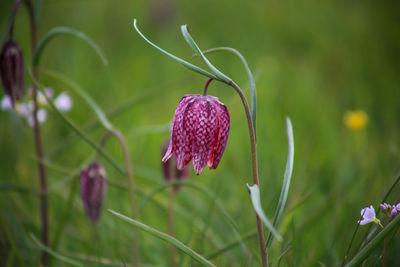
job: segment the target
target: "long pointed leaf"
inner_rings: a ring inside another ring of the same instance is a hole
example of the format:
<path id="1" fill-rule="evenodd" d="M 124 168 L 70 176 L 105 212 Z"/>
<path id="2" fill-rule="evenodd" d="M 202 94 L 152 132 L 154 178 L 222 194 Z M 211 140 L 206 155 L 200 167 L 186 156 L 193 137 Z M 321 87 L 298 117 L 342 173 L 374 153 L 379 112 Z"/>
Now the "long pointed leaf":
<path id="1" fill-rule="evenodd" d="M 294 143 L 293 130 L 290 118 L 286 118 L 287 129 L 288 143 L 288 155 L 287 160 L 281 192 L 275 215 L 273 226 L 276 228 L 278 228 L 282 214 L 285 208 L 289 190 L 293 170 L 294 152 Z M 266 247 L 269 248 L 273 240 L 273 236 L 269 234 Z"/>
<path id="2" fill-rule="evenodd" d="M 63 82 L 66 84 L 81 96 L 86 102 L 93 110 L 95 113 L 97 117 L 104 127 L 108 130 L 112 130 L 115 128 L 114 127 L 105 114 L 101 108 L 92 98 L 88 93 L 77 84 L 66 76 L 58 72 L 51 70 L 43 69 L 39 69 L 46 74 Z"/>
<path id="3" fill-rule="evenodd" d="M 117 216 L 125 221 L 154 236 L 158 238 L 167 242 L 191 257 L 198 262 L 205 266 L 213 266 L 215 267 L 215 265 L 193 250 L 175 238 L 167 234 L 157 230 L 145 224 L 114 211 L 109 209 L 108 211 L 113 214 Z"/>
<path id="4" fill-rule="evenodd" d="M 189 45 L 199 57 L 203 58 L 202 59 L 207 65 L 210 69 L 215 75 L 218 79 L 216 80 L 219 80 L 228 84 L 231 82 L 231 79 L 220 71 L 214 66 L 210 63 L 210 62 L 204 55 L 189 33 L 187 27 L 187 25 L 182 25 L 181 28 L 182 33 L 186 41 Z"/>
<path id="5" fill-rule="evenodd" d="M 136 19 L 134 19 L 133 24 L 133 25 L 135 29 L 142 38 L 148 43 L 161 52 L 170 57 L 184 66 L 189 69 L 193 71 L 208 77 L 211 78 L 219 80 L 218 79 L 218 78 L 212 74 L 178 57 L 164 50 L 153 43 L 148 39 L 144 36 L 138 28 L 136 24 Z"/>
<path id="6" fill-rule="evenodd" d="M 275 229 L 270 221 L 265 214 L 262 208 L 261 203 L 260 196 L 260 192 L 259 188 L 257 184 L 252 185 L 254 186 L 249 186 L 247 183 L 246 185 L 249 191 L 254 210 L 260 218 L 264 224 L 271 232 L 277 239 L 277 240 L 281 242 L 283 240 L 281 236 L 276 229 Z"/>
<path id="7" fill-rule="evenodd" d="M 79 262 L 62 255 L 54 251 L 40 242 L 32 233 L 30 236 L 40 249 L 44 250 L 50 254 L 51 255 L 63 262 L 67 263 L 71 265 L 78 266 L 84 266 L 83 264 Z"/>
<path id="8" fill-rule="evenodd" d="M 84 33 L 72 28 L 66 27 L 56 27 L 52 29 L 43 37 L 43 38 L 38 45 L 37 49 L 34 55 L 33 62 L 34 67 L 39 65 L 39 62 L 44 49 L 49 42 L 51 40 L 55 37 L 61 35 L 70 35 L 78 38 L 84 41 L 90 45 L 100 57 L 103 62 L 104 66 L 108 65 L 108 62 L 104 54 L 97 44 L 90 38 L 85 34 Z"/>
<path id="9" fill-rule="evenodd" d="M 83 131 L 71 120 L 60 111 L 54 104 L 51 99 L 49 99 L 44 91 L 44 87 L 35 79 L 34 78 L 32 74 L 31 69 L 29 69 L 29 73 L 33 82 L 43 94 L 51 108 L 55 111 L 57 115 L 63 119 L 69 127 L 73 130 L 87 143 L 93 148 L 97 151 L 117 170 L 122 174 L 126 174 L 126 171 L 122 168 L 113 160 L 109 154 L 105 151 L 95 142 Z"/>

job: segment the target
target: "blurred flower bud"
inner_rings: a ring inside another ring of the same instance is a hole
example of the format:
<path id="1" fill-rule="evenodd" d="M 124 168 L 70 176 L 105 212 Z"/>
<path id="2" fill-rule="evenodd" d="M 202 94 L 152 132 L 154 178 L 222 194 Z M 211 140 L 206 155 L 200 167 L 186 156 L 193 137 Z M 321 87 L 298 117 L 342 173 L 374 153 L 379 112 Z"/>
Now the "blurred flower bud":
<path id="1" fill-rule="evenodd" d="M 189 170 L 189 168 L 187 164 L 182 170 L 177 169 L 177 162 L 175 157 L 174 155 L 166 161 L 162 163 L 162 167 L 163 177 L 166 183 L 167 182 L 185 180 L 188 178 Z M 167 141 L 163 143 L 161 151 L 161 158 L 165 154 L 168 148 L 169 143 L 169 139 Z M 176 185 L 173 187 L 175 191 L 179 191 L 181 187 L 180 185 Z"/>
<path id="2" fill-rule="evenodd" d="M 13 107 L 17 99 L 20 100 L 23 98 L 23 87 L 24 83 L 23 70 L 23 58 L 22 53 L 18 45 L 14 41 L 10 40 L 4 44 L 0 56 L 0 75 L 2 84 L 7 95 L 9 95 L 12 101 Z"/>
<path id="3" fill-rule="evenodd" d="M 99 222 L 102 206 L 105 196 L 107 184 L 107 180 L 105 170 L 100 162 L 96 162 L 89 164 L 86 168 L 82 170 L 80 178 L 81 195 L 84 207 L 87 215 L 90 221 L 95 224 Z"/>

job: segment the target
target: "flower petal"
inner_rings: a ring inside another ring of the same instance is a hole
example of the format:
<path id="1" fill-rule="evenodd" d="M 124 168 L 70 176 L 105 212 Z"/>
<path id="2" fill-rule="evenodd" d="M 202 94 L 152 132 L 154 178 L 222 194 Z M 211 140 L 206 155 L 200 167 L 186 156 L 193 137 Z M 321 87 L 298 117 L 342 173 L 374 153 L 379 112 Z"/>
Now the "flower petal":
<path id="1" fill-rule="evenodd" d="M 176 155 L 177 161 L 177 168 L 182 170 L 187 163 L 191 160 L 191 144 L 189 138 L 184 130 L 183 124 L 186 111 L 190 103 L 193 103 L 194 100 L 200 96 L 198 95 L 185 95 L 181 100 L 176 109 L 172 125 L 171 136 L 171 142 L 172 146 L 168 150 L 166 154 L 163 159 L 164 160 L 168 159 L 174 150 Z"/>
<path id="2" fill-rule="evenodd" d="M 184 126 L 191 138 L 192 150 L 192 163 L 196 174 L 200 174 L 201 172 L 207 164 L 208 159 L 210 158 L 218 131 L 218 123 L 216 107 L 209 99 L 210 98 L 206 96 L 198 99 L 188 108 L 184 121 Z"/>
<path id="3" fill-rule="evenodd" d="M 213 150 L 211 156 L 208 161 L 208 164 L 211 169 L 216 169 L 221 159 L 226 147 L 229 135 L 230 125 L 230 119 L 229 112 L 226 106 L 219 101 L 218 98 L 215 98 L 215 106 L 217 110 L 218 126 L 218 132 L 217 137 L 215 140 Z"/>

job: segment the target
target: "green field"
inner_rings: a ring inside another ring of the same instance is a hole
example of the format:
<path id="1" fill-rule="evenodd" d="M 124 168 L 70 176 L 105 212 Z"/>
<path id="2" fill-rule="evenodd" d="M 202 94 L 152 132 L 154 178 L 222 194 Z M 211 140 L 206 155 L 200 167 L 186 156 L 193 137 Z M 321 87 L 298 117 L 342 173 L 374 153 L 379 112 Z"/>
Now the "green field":
<path id="1" fill-rule="evenodd" d="M 230 134 L 224 154 L 217 170 L 206 169 L 196 176 L 190 163 L 189 177 L 175 197 L 173 205 L 161 171 L 161 146 L 170 136 L 170 124 L 179 101 L 185 94 L 201 94 L 208 78 L 189 70 L 145 42 L 133 28 L 133 18 L 144 34 L 161 48 L 206 70 L 211 71 L 186 43 L 181 33 L 181 25 L 187 24 L 193 38 L 203 50 L 224 46 L 238 49 L 246 59 L 257 85 L 257 146 L 262 208 L 272 222 L 279 200 L 288 152 L 286 117 L 292 121 L 295 147 L 294 166 L 287 202 L 278 229 L 284 241 L 274 240 L 268 251 L 269 266 L 341 266 L 346 254 L 348 261 L 355 255 L 373 228 L 372 224 L 357 227 L 361 208 L 374 205 L 376 212 L 388 192 L 386 203 L 400 203 L 400 188 L 394 184 L 400 173 L 400 34 L 399 2 L 394 1 L 213 1 L 153 0 L 149 1 L 73 0 L 43 0 L 38 25 L 38 42 L 53 28 L 62 26 L 78 30 L 95 42 L 108 61 L 106 67 L 94 48 L 77 36 L 62 33 L 50 41 L 41 54 L 37 78 L 41 86 L 51 87 L 56 95 L 67 91 L 73 102 L 72 110 L 61 115 L 47 105 L 48 119 L 40 125 L 48 190 L 49 243 L 47 248 L 50 266 L 134 266 L 134 243 L 139 246 L 140 266 L 173 266 L 171 258 L 175 258 L 175 266 L 202 266 L 191 257 L 156 237 L 133 226 L 106 210 L 110 209 L 131 217 L 129 186 L 122 148 L 116 138 L 110 138 L 103 149 L 109 157 L 99 156 L 93 145 L 97 146 L 108 130 L 99 118 L 99 111 L 123 135 L 127 143 L 135 186 L 138 221 L 164 233 L 169 233 L 217 266 L 261 266 L 255 214 L 246 184 L 253 185 L 251 151 L 247 121 L 241 100 L 232 87 L 216 80 L 209 85 L 208 94 L 218 97 L 228 108 L 230 115 Z M 42 249 L 38 165 L 33 128 L 14 111 L 0 109 L 0 266 L 39 266 Z M 79 174 L 86 165 L 99 159 L 107 172 L 108 184 L 100 221 L 95 227 L 88 219 L 82 203 L 79 185 Z M 29 14 L 23 2 L 16 13 L 13 38 L 20 46 L 24 59 L 24 86 L 27 93 L 32 85 L 32 52 Z M 364 266 L 399 266 L 400 237 L 397 226 L 365 256 Z M 213 65 L 238 83 L 251 104 L 251 91 L 246 70 L 240 60 L 231 53 L 219 52 L 206 55 Z M 3 0 L 0 5 L 1 46 L 6 40 L 13 0 Z M 360 129 L 353 129 L 343 122 L 347 111 L 363 110 L 368 119 Z M 389 223 L 382 212 L 376 215 L 385 227 Z M 172 217 L 175 224 L 172 232 L 169 222 Z M 77 134 L 79 129 L 88 140 Z M 1 88 L 0 98 L 6 94 Z M 270 232 L 264 227 L 266 238 Z"/>

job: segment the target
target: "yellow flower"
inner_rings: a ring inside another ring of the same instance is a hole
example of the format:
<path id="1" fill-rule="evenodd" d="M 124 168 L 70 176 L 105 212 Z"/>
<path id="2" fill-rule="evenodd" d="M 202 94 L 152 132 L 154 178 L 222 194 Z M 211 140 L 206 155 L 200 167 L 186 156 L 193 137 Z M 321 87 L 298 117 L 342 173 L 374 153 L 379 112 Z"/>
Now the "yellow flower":
<path id="1" fill-rule="evenodd" d="M 354 111 L 347 111 L 344 115 L 344 122 L 346 126 L 352 130 L 357 131 L 359 131 L 364 130 L 368 122 L 368 116 L 364 111 L 360 110 L 356 110 Z"/>

